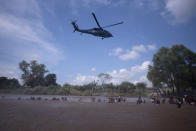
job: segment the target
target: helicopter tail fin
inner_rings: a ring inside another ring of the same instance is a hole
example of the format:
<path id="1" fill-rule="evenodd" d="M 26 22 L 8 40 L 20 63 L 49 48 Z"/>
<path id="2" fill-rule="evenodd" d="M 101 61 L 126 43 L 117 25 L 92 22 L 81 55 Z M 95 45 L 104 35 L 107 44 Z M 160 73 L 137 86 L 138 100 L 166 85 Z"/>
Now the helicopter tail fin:
<path id="1" fill-rule="evenodd" d="M 77 26 L 76 21 L 73 21 L 72 24 L 74 28 L 74 32 L 79 30 L 78 25 Z"/>

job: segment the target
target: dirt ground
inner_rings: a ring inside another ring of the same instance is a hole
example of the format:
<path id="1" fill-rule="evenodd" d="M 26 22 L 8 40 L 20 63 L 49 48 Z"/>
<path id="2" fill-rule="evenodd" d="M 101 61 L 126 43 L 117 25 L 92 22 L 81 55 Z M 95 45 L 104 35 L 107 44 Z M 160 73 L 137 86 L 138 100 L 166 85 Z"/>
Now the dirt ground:
<path id="1" fill-rule="evenodd" d="M 17 100 L 0 100 L 0 130 L 3 131 L 143 131 L 196 131 L 196 106 L 183 105 L 179 110 L 176 105 L 163 104 L 159 105 L 154 105 L 149 103 L 145 104 L 137 105 L 134 103 L 121 103 L 117 104 L 105 103 L 87 103 L 55 101 L 47 101 Z"/>

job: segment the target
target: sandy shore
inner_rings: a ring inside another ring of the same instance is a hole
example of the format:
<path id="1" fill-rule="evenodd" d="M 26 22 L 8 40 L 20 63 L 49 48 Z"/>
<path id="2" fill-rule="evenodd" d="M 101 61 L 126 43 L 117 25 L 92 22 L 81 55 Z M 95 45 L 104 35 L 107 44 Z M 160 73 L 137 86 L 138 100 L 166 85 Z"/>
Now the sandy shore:
<path id="1" fill-rule="evenodd" d="M 17 100 L 13 99 L 9 100 L 5 99 L 0 99 L 0 130 L 5 131 L 58 131 L 111 131 L 173 131 L 196 131 L 196 106 L 183 105 L 181 109 L 178 109 L 176 105 L 163 104 L 159 105 L 147 104 L 136 105 L 135 103 L 122 103 L 118 104 L 102 103 L 85 103 L 74 102 L 52 101 L 47 101 Z"/>

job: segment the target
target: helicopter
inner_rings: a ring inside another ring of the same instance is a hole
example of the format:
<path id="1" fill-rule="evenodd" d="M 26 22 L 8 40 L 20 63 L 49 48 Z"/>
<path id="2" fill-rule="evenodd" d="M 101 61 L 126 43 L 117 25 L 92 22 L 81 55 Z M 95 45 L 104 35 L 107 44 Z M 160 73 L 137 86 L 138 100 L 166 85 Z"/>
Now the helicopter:
<path id="1" fill-rule="evenodd" d="M 79 29 L 78 24 L 77 26 L 76 21 L 72 21 L 71 24 L 73 25 L 74 29 L 73 33 L 74 32 L 76 31 L 83 33 L 89 34 L 99 37 L 101 37 L 103 41 L 104 38 L 114 37 L 113 36 L 109 31 L 103 29 L 105 28 L 121 24 L 123 24 L 123 22 L 120 22 L 115 24 L 109 25 L 102 27 L 100 25 L 94 13 L 92 11 L 92 14 L 95 20 L 98 27 L 99 28 L 85 29 Z"/>

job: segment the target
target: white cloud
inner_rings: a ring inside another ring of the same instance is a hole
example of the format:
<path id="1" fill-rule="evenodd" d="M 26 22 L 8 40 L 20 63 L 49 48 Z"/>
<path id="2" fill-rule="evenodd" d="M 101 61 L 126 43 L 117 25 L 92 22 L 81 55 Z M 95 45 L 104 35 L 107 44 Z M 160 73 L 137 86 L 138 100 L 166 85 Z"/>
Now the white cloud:
<path id="1" fill-rule="evenodd" d="M 117 7 L 121 5 L 125 5 L 123 4 L 127 3 L 128 0 L 69 0 L 69 3 L 72 10 L 72 13 L 76 15 L 78 12 L 78 8 L 80 7 L 89 8 L 93 8 L 91 7 L 96 8 L 98 6 L 108 6 Z"/>
<path id="2" fill-rule="evenodd" d="M 114 84 L 119 84 L 124 81 L 131 81 L 134 76 L 134 74 L 130 71 L 126 69 L 121 69 L 118 71 L 114 70 L 111 72 L 108 73 L 112 76 L 112 78 L 110 82 L 112 82 Z"/>
<path id="3" fill-rule="evenodd" d="M 133 3 L 135 7 L 139 9 L 143 9 L 146 8 L 152 10 L 156 10 L 160 8 L 160 3 L 161 5 L 160 0 L 133 0 L 132 3 L 132 5 Z"/>
<path id="4" fill-rule="evenodd" d="M 166 2 L 165 11 L 160 13 L 162 14 L 161 15 L 167 19 L 169 19 L 172 25 L 173 24 L 177 24 L 184 23 L 188 22 L 191 18 L 196 16 L 196 0 L 166 0 Z"/>
<path id="5" fill-rule="evenodd" d="M 56 47 L 57 44 L 53 35 L 45 26 L 42 17 L 42 13 L 39 4 L 36 0 L 22 0 L 18 1 L 12 0 L 5 1 L 1 1 L 0 8 L 0 38 L 3 39 L 0 50 L 1 54 L 0 58 L 4 60 L 3 62 L 10 63 L 7 65 L 3 65 L 0 67 L 6 71 L 1 70 L 0 75 L 9 76 L 14 72 L 19 72 L 18 69 L 8 68 L 11 66 L 23 60 L 27 60 L 28 61 L 33 59 L 37 60 L 41 63 L 52 65 L 56 65 L 57 63 L 65 58 L 62 51 Z M 16 73 L 12 76 L 18 75 Z"/>
<path id="6" fill-rule="evenodd" d="M 141 65 L 137 65 L 132 67 L 128 70 L 129 69 L 123 68 L 118 70 L 114 70 L 110 72 L 106 72 L 112 77 L 109 81 L 106 82 L 108 83 L 119 84 L 124 81 L 127 81 L 135 83 L 136 82 L 145 82 L 149 84 L 150 82 L 147 80 L 146 75 L 148 67 L 148 66 L 150 63 L 150 61 L 144 61 Z M 96 76 L 92 75 L 84 75 L 78 74 L 74 80 L 73 79 L 72 84 L 79 85 L 87 84 L 91 82 L 99 80 L 100 79 Z"/>
<path id="7" fill-rule="evenodd" d="M 141 55 L 141 53 L 147 53 L 145 52 L 153 50 L 157 47 L 154 45 L 149 45 L 145 46 L 142 44 L 140 45 L 136 45 L 131 48 L 131 50 L 127 49 L 126 52 L 122 48 L 118 48 L 111 50 L 113 51 L 109 53 L 109 56 L 117 56 L 119 59 L 124 61 L 136 59 L 140 57 Z"/>
<path id="8" fill-rule="evenodd" d="M 96 72 L 96 68 L 94 67 L 92 67 L 91 70 L 92 72 Z"/>
<path id="9" fill-rule="evenodd" d="M 148 85 L 149 86 L 151 85 L 146 76 L 148 68 L 148 66 L 150 63 L 150 61 L 144 61 L 141 65 L 137 65 L 130 68 L 130 70 L 125 69 L 121 69 L 118 71 L 114 70 L 111 72 L 108 73 L 112 76 L 112 79 L 108 82 L 112 82 L 114 84 L 119 84 L 124 81 L 128 81 L 134 83 L 134 84 L 138 82 L 146 82 Z"/>
<path id="10" fill-rule="evenodd" d="M 82 0 L 83 2 L 89 5 L 92 4 L 96 5 L 97 4 L 103 5 L 106 6 L 110 5 L 111 6 L 115 6 L 113 7 L 119 6 L 124 4 L 129 0 Z"/>
<path id="11" fill-rule="evenodd" d="M 117 49 L 113 49 L 112 52 L 109 53 L 110 56 L 115 55 L 113 56 L 118 56 L 122 51 L 123 53 L 123 49 L 121 48 L 115 48 Z"/>
<path id="12" fill-rule="evenodd" d="M 131 51 L 126 51 L 128 52 L 124 54 L 119 56 L 120 61 L 121 60 L 125 60 L 124 61 L 132 59 L 136 59 L 140 57 L 140 54 L 137 52 L 133 50 Z"/>
<path id="13" fill-rule="evenodd" d="M 12 0 L 4 0 L 6 1 L 1 1 L 0 8 L 1 10 L 0 11 L 9 12 L 9 13 L 17 16 L 18 17 L 22 17 L 26 15 L 27 15 L 34 18 L 41 18 L 41 11 L 38 4 L 37 0 L 18 0 L 20 1 Z"/>
<path id="14" fill-rule="evenodd" d="M 81 1 L 84 6 L 89 6 L 87 7 L 94 5 L 98 5 L 109 6 L 107 5 L 114 6 L 119 6 L 124 4 L 128 1 L 126 0 L 78 0 L 77 2 Z"/>
<path id="15" fill-rule="evenodd" d="M 132 49 L 133 51 L 142 52 L 146 52 L 146 47 L 145 49 L 144 45 L 135 45 L 137 46 L 133 46 Z"/>
<path id="16" fill-rule="evenodd" d="M 133 0 L 131 3 L 131 5 L 135 5 L 133 6 L 139 9 L 152 10 L 159 11 L 160 15 L 166 19 L 169 23 L 173 25 L 178 24 L 186 23 L 190 21 L 191 19 L 196 17 L 196 0 L 162 0 L 164 1 L 158 0 Z"/>
<path id="17" fill-rule="evenodd" d="M 124 61 L 132 59 L 136 59 L 140 57 L 140 53 L 142 52 L 146 52 L 146 47 L 145 49 L 144 45 L 136 45 L 134 46 L 133 46 L 131 51 L 127 50 L 127 52 L 125 54 L 119 55 L 119 59 L 124 60 Z"/>
<path id="18" fill-rule="evenodd" d="M 39 20 L 32 20 L 30 21 L 26 19 L 16 17 L 12 15 L 7 14 L 3 13 L 5 14 L 0 14 L 0 33 L 8 36 L 12 38 L 16 38 L 25 40 L 30 41 L 35 43 L 33 44 L 38 44 L 38 46 L 40 46 L 44 49 L 54 53 L 58 52 L 57 51 L 57 49 L 51 43 L 44 39 L 44 37 L 48 37 L 48 38 L 52 37 L 52 35 L 44 26 Z"/>
<path id="19" fill-rule="evenodd" d="M 10 40 L 16 41 L 20 41 L 20 43 L 25 43 L 23 47 L 19 48 L 16 43 L 12 46 L 8 48 L 13 48 L 17 50 L 17 51 L 26 50 L 30 50 L 28 51 L 30 52 L 25 55 L 36 59 L 44 57 L 46 58 L 46 54 L 50 53 L 51 54 L 55 56 L 58 56 L 58 60 L 64 58 L 63 54 L 62 56 L 62 51 L 56 47 L 55 46 L 55 41 L 52 33 L 47 29 L 43 23 L 42 18 L 42 14 L 37 1 L 33 0 L 22 0 L 20 1 L 18 6 L 15 6 L 16 2 L 13 0 L 9 0 L 5 2 L 3 2 L 4 7 L 1 8 L 0 13 L 0 36 L 6 38 L 6 37 Z M 33 52 L 32 50 L 35 50 L 34 46 L 37 50 Z M 42 54 L 42 56 L 39 55 Z M 50 60 L 52 60 L 51 57 Z M 40 53 L 37 52 L 42 52 Z"/>
<path id="20" fill-rule="evenodd" d="M 89 76 L 78 74 L 75 79 L 71 82 L 71 84 L 76 85 L 82 85 L 90 83 L 94 81 L 97 81 L 98 77 L 97 79 L 97 76 L 87 75 Z"/>
<path id="21" fill-rule="evenodd" d="M 148 47 L 148 50 L 155 50 L 156 49 L 156 45 L 153 44 L 151 45 L 146 46 Z"/>
<path id="22" fill-rule="evenodd" d="M 150 61 L 145 61 L 141 64 L 143 65 L 138 66 L 140 65 L 133 66 L 131 69 L 132 72 L 143 72 L 148 70 L 148 66 L 150 65 Z"/>
<path id="23" fill-rule="evenodd" d="M 148 80 L 146 75 L 141 76 L 138 80 L 132 82 L 135 84 L 139 82 L 145 82 L 147 85 L 147 87 L 152 87 L 152 83 Z"/>

